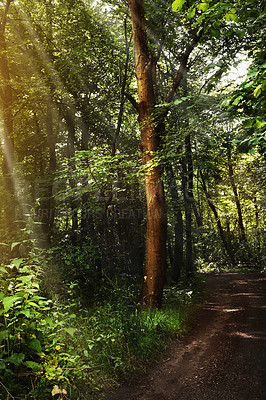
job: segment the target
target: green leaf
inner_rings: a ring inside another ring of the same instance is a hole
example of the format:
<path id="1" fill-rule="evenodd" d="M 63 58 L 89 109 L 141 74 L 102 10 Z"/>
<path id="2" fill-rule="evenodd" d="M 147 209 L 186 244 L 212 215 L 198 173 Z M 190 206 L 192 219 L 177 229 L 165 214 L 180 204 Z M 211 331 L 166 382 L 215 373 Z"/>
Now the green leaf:
<path id="1" fill-rule="evenodd" d="M 7 338 L 9 333 L 8 330 L 3 330 L 1 331 L 0 332 L 0 343 L 3 339 Z"/>
<path id="2" fill-rule="evenodd" d="M 240 39 L 244 37 L 246 32 L 245 30 L 238 30 L 236 33 L 237 35 Z"/>
<path id="3" fill-rule="evenodd" d="M 11 245 L 11 251 L 17 246 L 21 244 L 21 242 L 13 242 Z"/>
<path id="4" fill-rule="evenodd" d="M 181 10 L 186 0 L 175 0 L 172 4 L 172 11 L 177 12 Z"/>
<path id="5" fill-rule="evenodd" d="M 196 10 L 196 8 L 192 8 L 188 13 L 187 17 L 190 19 L 191 19 L 195 16 Z"/>
<path id="6" fill-rule="evenodd" d="M 42 367 L 42 365 L 32 361 L 25 361 L 23 364 L 34 371 L 34 372 L 38 372 L 41 371 Z"/>
<path id="7" fill-rule="evenodd" d="M 41 353 L 42 350 L 40 341 L 37 339 L 33 339 L 28 342 L 28 347 L 34 350 L 38 353 Z"/>
<path id="8" fill-rule="evenodd" d="M 225 19 L 229 22 L 236 21 L 238 19 L 235 13 L 230 12 L 225 15 Z"/>
<path id="9" fill-rule="evenodd" d="M 220 38 L 220 31 L 215 29 L 210 29 L 210 32 L 212 36 L 218 39 Z"/>
<path id="10" fill-rule="evenodd" d="M 198 9 L 199 10 L 203 12 L 207 11 L 208 7 L 209 9 L 209 4 L 205 2 L 200 3 L 197 7 Z"/>
<path id="11" fill-rule="evenodd" d="M 25 315 L 28 319 L 30 317 L 31 313 L 30 309 L 26 309 L 19 311 L 19 313 Z"/>
<path id="12" fill-rule="evenodd" d="M 246 120 L 245 121 L 243 125 L 245 128 L 251 128 L 253 125 L 255 121 L 255 120 L 254 118 L 250 118 Z"/>
<path id="13" fill-rule="evenodd" d="M 13 364 L 17 365 L 21 364 L 25 357 L 25 354 L 21 353 L 15 353 L 10 356 L 10 357 L 5 360 L 5 362 L 13 363 Z"/>
<path id="14" fill-rule="evenodd" d="M 262 84 L 261 84 L 257 86 L 253 93 L 253 94 L 255 98 L 259 97 L 262 91 Z"/>
<path id="15" fill-rule="evenodd" d="M 241 86 L 245 89 L 247 89 L 253 86 L 254 85 L 254 81 L 250 81 L 246 83 L 241 84 L 243 85 Z"/>
<path id="16" fill-rule="evenodd" d="M 12 264 L 10 265 L 17 267 L 15 268 L 19 268 L 22 263 L 23 263 L 24 259 L 22 258 L 16 258 L 12 260 Z"/>
<path id="17" fill-rule="evenodd" d="M 73 336 L 76 331 L 76 329 L 71 327 L 67 328 L 65 328 L 65 331 L 71 336 Z"/>
<path id="18" fill-rule="evenodd" d="M 46 317 L 45 316 L 44 321 L 50 325 L 51 326 L 55 325 L 54 324 L 51 318 L 50 317 Z"/>
<path id="19" fill-rule="evenodd" d="M 17 278 L 17 280 L 22 282 L 22 283 L 26 284 L 26 285 L 30 283 L 33 277 L 33 275 L 28 275 L 26 276 L 21 276 Z"/>
<path id="20" fill-rule="evenodd" d="M 8 312 L 11 307 L 18 301 L 22 299 L 22 297 L 17 295 L 12 296 L 6 297 L 2 300 L 4 308 L 4 312 Z"/>
<path id="21" fill-rule="evenodd" d="M 239 104 L 239 103 L 243 98 L 243 96 L 239 95 L 241 96 L 239 96 L 233 101 L 232 105 L 236 105 L 235 106 Z"/>
<path id="22" fill-rule="evenodd" d="M 176 99 L 173 103 L 174 105 L 178 105 L 184 102 L 183 101 L 182 99 Z"/>
<path id="23" fill-rule="evenodd" d="M 227 98 L 228 99 L 224 99 L 220 104 L 221 107 L 228 107 L 230 105 L 231 101 L 231 99 Z"/>
<path id="24" fill-rule="evenodd" d="M 264 125 L 265 127 L 266 122 L 264 121 L 259 121 L 257 118 L 255 125 L 254 125 L 256 129 L 259 129 L 263 127 Z"/>
<path id="25" fill-rule="evenodd" d="M 2 370 L 6 368 L 6 367 L 5 363 L 1 360 L 0 361 L 0 370 Z"/>

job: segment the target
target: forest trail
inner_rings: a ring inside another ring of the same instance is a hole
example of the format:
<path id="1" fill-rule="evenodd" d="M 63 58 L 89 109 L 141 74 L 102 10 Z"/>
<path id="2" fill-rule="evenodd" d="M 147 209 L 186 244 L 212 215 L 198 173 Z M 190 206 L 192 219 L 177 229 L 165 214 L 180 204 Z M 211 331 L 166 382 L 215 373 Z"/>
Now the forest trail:
<path id="1" fill-rule="evenodd" d="M 165 354 L 163 362 L 149 366 L 146 373 L 133 378 L 131 382 L 120 387 L 113 396 L 111 400 L 240 400 L 266 400 L 266 275 L 261 273 L 223 273 L 207 275 L 207 286 L 210 292 L 210 298 L 204 305 L 199 313 L 193 329 L 190 334 L 180 341 L 172 343 Z"/>

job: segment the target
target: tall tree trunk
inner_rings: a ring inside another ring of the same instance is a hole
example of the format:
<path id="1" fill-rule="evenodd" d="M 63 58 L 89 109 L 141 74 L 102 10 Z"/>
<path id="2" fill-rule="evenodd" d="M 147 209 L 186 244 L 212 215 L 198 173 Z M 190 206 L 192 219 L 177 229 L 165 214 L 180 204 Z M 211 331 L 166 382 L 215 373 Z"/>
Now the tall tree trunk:
<path id="1" fill-rule="evenodd" d="M 215 218 L 219 234 L 225 249 L 233 266 L 235 264 L 235 260 L 233 252 L 231 247 L 231 243 L 227 241 L 226 234 L 223 228 L 216 208 L 208 192 L 207 188 L 202 172 L 200 172 L 203 188 L 208 204 Z"/>
<path id="2" fill-rule="evenodd" d="M 185 225 L 186 245 L 186 249 L 185 268 L 187 277 L 191 277 L 193 273 L 193 259 L 192 236 L 192 203 L 189 194 L 189 183 L 187 165 L 185 161 L 182 161 L 182 185 L 183 193 L 185 208 Z"/>
<path id="3" fill-rule="evenodd" d="M 244 225 L 243 220 L 241 205 L 234 177 L 233 166 L 232 157 L 230 148 L 228 148 L 227 152 L 227 156 L 229 173 L 229 177 L 234 196 L 236 206 L 238 215 L 238 222 L 240 233 L 240 235 L 241 241 L 246 242 L 246 237 Z"/>
<path id="4" fill-rule="evenodd" d="M 128 40 L 127 29 L 127 18 L 125 18 L 124 23 L 125 44 L 126 52 L 126 59 L 123 74 L 120 96 L 120 103 L 118 116 L 116 129 L 113 137 L 111 149 L 111 155 L 113 158 L 116 154 L 117 148 L 117 141 L 119 137 L 121 129 L 124 111 L 124 108 L 126 97 L 125 93 L 126 89 L 128 73 L 129 59 L 130 41 Z M 103 216 L 103 225 L 104 231 L 103 233 L 105 240 L 107 246 L 107 235 L 108 213 L 108 209 L 111 204 L 113 200 L 113 186 L 111 180 L 108 183 L 108 192 L 104 203 Z"/>
<path id="5" fill-rule="evenodd" d="M 15 218 L 15 204 L 14 171 L 14 149 L 13 126 L 13 114 L 12 109 L 13 101 L 9 67 L 7 55 L 7 50 L 5 34 L 6 23 L 6 19 L 12 0 L 7 0 L 3 13 L 0 25 L 0 73 L 2 77 L 3 83 L 2 89 L 0 93 L 2 108 L 3 130 L 4 150 L 2 166 L 3 180 L 3 184 L 5 192 L 4 215 L 7 230 L 10 234 L 13 231 Z"/>
<path id="6" fill-rule="evenodd" d="M 56 170 L 56 164 L 55 139 L 53 129 L 53 114 L 52 103 L 50 98 L 47 94 L 46 99 L 47 103 L 44 118 L 44 123 L 46 131 L 48 149 L 49 151 L 48 175 L 42 184 L 41 207 L 41 212 L 40 217 L 43 224 L 43 232 L 44 236 L 43 241 L 44 241 L 43 245 L 46 247 L 50 245 L 50 240 L 53 229 L 54 223 L 54 202 L 53 198 L 54 180 L 54 174 Z"/>
<path id="7" fill-rule="evenodd" d="M 142 288 L 141 303 L 148 307 L 156 307 L 161 305 L 164 282 L 165 278 L 166 260 L 166 231 L 167 223 L 165 197 L 163 185 L 161 168 L 153 165 L 154 158 L 159 148 L 159 138 L 164 128 L 164 119 L 168 112 L 168 107 L 163 108 L 155 123 L 154 109 L 155 101 L 154 90 L 156 75 L 156 69 L 158 58 L 149 55 L 147 43 L 147 35 L 145 23 L 144 6 L 144 0 L 128 0 L 128 4 L 130 9 L 133 29 L 133 41 L 135 68 L 138 90 L 139 103 L 137 105 L 133 99 L 132 103 L 138 112 L 141 134 L 141 140 L 142 162 L 145 168 L 145 185 L 147 208 L 146 246 L 144 282 Z M 199 33 L 195 29 L 195 36 L 185 49 L 180 60 L 180 64 L 175 77 L 166 97 L 166 103 L 171 102 L 180 84 L 190 55 L 193 50 L 199 41 L 203 30 Z"/>
<path id="8" fill-rule="evenodd" d="M 153 83 L 153 67 L 149 53 L 147 43 L 143 0 L 128 0 L 131 13 L 133 32 L 133 38 L 135 69 L 137 81 L 139 101 L 138 107 L 140 128 L 141 132 L 141 140 L 142 162 L 145 168 L 145 186 L 147 209 L 146 243 L 145 266 L 144 280 L 142 290 L 141 303 L 148 307 L 160 307 L 162 303 L 163 288 L 165 281 L 166 259 L 166 230 L 167 226 L 165 197 L 161 174 L 161 167 L 153 165 L 154 156 L 157 154 L 159 143 L 158 138 L 153 117 L 153 112 L 155 103 Z"/>
<path id="9" fill-rule="evenodd" d="M 184 265 L 184 258 L 183 227 L 183 218 L 180 201 L 179 191 L 175 176 L 173 169 L 171 165 L 168 166 L 170 181 L 170 193 L 174 206 L 174 213 L 176 222 L 174 226 L 174 245 L 173 260 L 171 264 L 172 268 L 172 277 L 175 282 L 179 281 Z"/>
<path id="10" fill-rule="evenodd" d="M 70 105 L 65 111 L 65 118 L 68 132 L 67 145 L 67 151 L 68 163 L 71 170 L 75 171 L 75 163 L 73 159 L 75 155 L 75 116 L 73 111 Z M 69 182 L 72 192 L 70 203 L 71 209 L 71 219 L 72 223 L 71 227 L 72 231 L 72 236 L 75 243 L 77 240 L 78 218 L 78 207 L 79 203 L 77 199 L 76 190 L 76 182 L 74 178 L 70 176 Z"/>

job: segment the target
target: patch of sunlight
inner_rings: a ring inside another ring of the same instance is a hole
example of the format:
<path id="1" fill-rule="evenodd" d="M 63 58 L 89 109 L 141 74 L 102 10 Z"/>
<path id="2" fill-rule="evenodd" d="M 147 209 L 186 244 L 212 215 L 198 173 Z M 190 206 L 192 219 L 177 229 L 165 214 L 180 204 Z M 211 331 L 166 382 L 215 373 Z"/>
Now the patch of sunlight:
<path id="1" fill-rule="evenodd" d="M 246 339 L 264 340 L 266 340 L 266 337 L 256 335 L 252 334 L 250 334 L 243 332 L 236 331 L 231 334 L 231 336 L 236 336 Z"/>

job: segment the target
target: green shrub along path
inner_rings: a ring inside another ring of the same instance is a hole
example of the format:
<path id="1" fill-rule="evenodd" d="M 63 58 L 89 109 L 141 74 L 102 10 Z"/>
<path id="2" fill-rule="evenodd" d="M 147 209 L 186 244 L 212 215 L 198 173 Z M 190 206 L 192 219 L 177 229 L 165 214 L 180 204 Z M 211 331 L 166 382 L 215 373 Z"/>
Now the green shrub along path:
<path id="1" fill-rule="evenodd" d="M 138 285 L 127 277 L 126 283 L 118 282 L 105 276 L 101 289 L 94 297 L 92 304 L 88 304 L 88 300 L 80 297 L 79 287 L 76 283 L 64 284 L 64 292 L 50 297 L 44 292 L 40 278 L 44 271 L 30 259 L 12 259 L 9 266 L 0 266 L 0 399 L 31 400 L 69 399 L 74 400 L 99 400 L 106 389 L 114 386 L 115 382 L 147 363 L 156 360 L 169 341 L 187 332 L 191 311 L 202 296 L 203 288 L 201 279 L 195 278 L 189 282 L 165 288 L 165 304 L 161 310 L 144 310 L 137 306 Z M 55 279 L 50 283 L 55 285 Z"/>
<path id="2" fill-rule="evenodd" d="M 140 374 L 125 385 L 121 386 L 111 397 L 108 393 L 106 398 L 114 400 L 205 400 L 265 400 L 266 385 L 266 273 L 222 273 L 220 274 L 209 274 L 207 283 L 210 293 L 210 297 L 199 313 L 193 331 L 182 340 L 172 343 L 165 354 L 163 362 L 151 365 L 145 374 Z"/>

